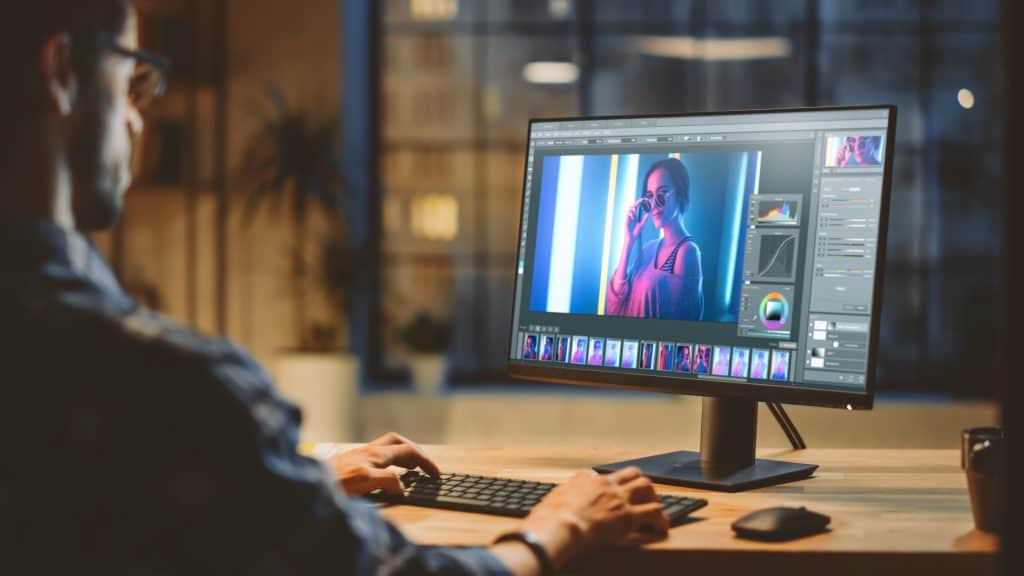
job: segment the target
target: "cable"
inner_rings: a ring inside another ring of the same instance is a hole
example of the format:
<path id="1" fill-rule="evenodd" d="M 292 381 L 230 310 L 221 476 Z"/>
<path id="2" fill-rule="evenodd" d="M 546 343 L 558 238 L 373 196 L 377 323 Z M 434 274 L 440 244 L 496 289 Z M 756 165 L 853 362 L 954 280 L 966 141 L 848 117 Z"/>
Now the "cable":
<path id="1" fill-rule="evenodd" d="M 797 445 L 796 440 L 790 428 L 782 415 L 778 411 L 776 404 L 770 402 L 765 404 L 786 436 L 792 447 L 795 449 Z"/>
<path id="2" fill-rule="evenodd" d="M 767 402 L 766 404 L 775 419 L 787 437 L 793 449 L 798 450 L 806 449 L 807 447 L 800 433 L 780 402 Z"/>

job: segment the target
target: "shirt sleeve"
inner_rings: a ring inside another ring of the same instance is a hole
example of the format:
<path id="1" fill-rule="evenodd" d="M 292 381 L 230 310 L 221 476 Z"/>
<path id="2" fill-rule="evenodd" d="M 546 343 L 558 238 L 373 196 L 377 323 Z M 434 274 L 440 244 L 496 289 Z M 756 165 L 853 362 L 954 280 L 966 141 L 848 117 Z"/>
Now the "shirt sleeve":
<path id="1" fill-rule="evenodd" d="M 245 354 L 230 346 L 212 358 L 206 354 L 186 359 L 186 373 L 173 371 L 174 382 L 164 384 L 180 393 L 163 395 L 165 401 L 177 405 L 178 422 L 173 422 L 176 448 L 166 451 L 166 514 L 175 525 L 177 556 L 190 566 L 216 557 L 225 573 L 288 574 L 418 575 L 425 574 L 475 575 L 508 574 L 506 567 L 484 548 L 421 547 L 409 541 L 365 500 L 346 496 L 323 464 L 296 452 L 301 412 L 277 395 L 266 372 Z"/>

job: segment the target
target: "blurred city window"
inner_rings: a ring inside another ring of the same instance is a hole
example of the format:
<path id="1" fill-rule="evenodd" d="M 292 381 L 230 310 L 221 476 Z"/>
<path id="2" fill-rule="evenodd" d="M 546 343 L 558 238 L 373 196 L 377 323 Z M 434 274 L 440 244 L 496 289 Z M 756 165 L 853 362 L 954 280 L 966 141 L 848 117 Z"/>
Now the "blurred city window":
<path id="1" fill-rule="evenodd" d="M 864 0 L 859 2 L 722 0 L 386 0 L 376 9 L 379 59 L 381 223 L 377 343 L 369 360 L 372 381 L 402 381 L 407 351 L 398 343 L 397 328 L 421 311 L 452 322 L 455 335 L 449 355 L 454 385 L 502 383 L 507 344 L 527 123 L 530 118 L 587 115 L 675 113 L 732 109 L 891 103 L 899 108 L 878 374 L 881 390 L 937 392 L 983 397 L 992 395 L 997 348 L 992 325 L 1001 314 L 1001 151 L 1001 92 L 998 1 Z"/>

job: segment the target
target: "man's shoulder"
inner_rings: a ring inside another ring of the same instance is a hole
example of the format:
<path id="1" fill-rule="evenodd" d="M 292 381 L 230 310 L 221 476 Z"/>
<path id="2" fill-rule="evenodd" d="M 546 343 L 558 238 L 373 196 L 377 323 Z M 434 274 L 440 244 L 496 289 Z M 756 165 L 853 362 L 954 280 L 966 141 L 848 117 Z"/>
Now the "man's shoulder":
<path id="1" fill-rule="evenodd" d="M 116 347 L 187 361 L 228 361 L 252 363 L 251 359 L 237 346 L 224 339 L 203 334 L 152 310 L 126 300 L 111 299 L 102 294 L 78 293 L 62 295 L 58 298 L 40 305 L 39 312 L 49 320 L 67 324 L 72 331 L 75 339 L 83 343 Z"/>
<path id="2" fill-rule="evenodd" d="M 53 305 L 49 315 L 60 318 L 59 323 L 69 330 L 69 336 L 76 345 L 83 345 L 121 364 L 124 375 L 150 382 L 173 382 L 173 386 L 163 390 L 169 393 L 172 388 L 184 398 L 196 394 L 204 396 L 226 392 L 233 403 L 249 410 L 274 398 L 272 378 L 259 363 L 240 347 L 225 339 L 203 334 L 152 310 L 134 304 L 129 307 L 113 304 L 102 298 L 83 297 L 79 298 L 62 298 Z M 162 389 L 160 386 L 145 386 L 150 390 Z"/>

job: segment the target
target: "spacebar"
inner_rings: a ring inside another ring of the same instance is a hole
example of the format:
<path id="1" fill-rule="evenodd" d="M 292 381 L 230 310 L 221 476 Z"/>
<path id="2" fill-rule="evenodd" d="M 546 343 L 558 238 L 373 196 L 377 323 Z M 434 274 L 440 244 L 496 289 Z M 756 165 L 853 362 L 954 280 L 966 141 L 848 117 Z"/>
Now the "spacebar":
<path id="1" fill-rule="evenodd" d="M 408 495 L 406 500 L 411 503 L 420 503 L 427 504 L 432 503 L 451 504 L 469 506 L 487 506 L 488 501 L 480 499 L 471 499 L 445 495 L 429 496 Z"/>

